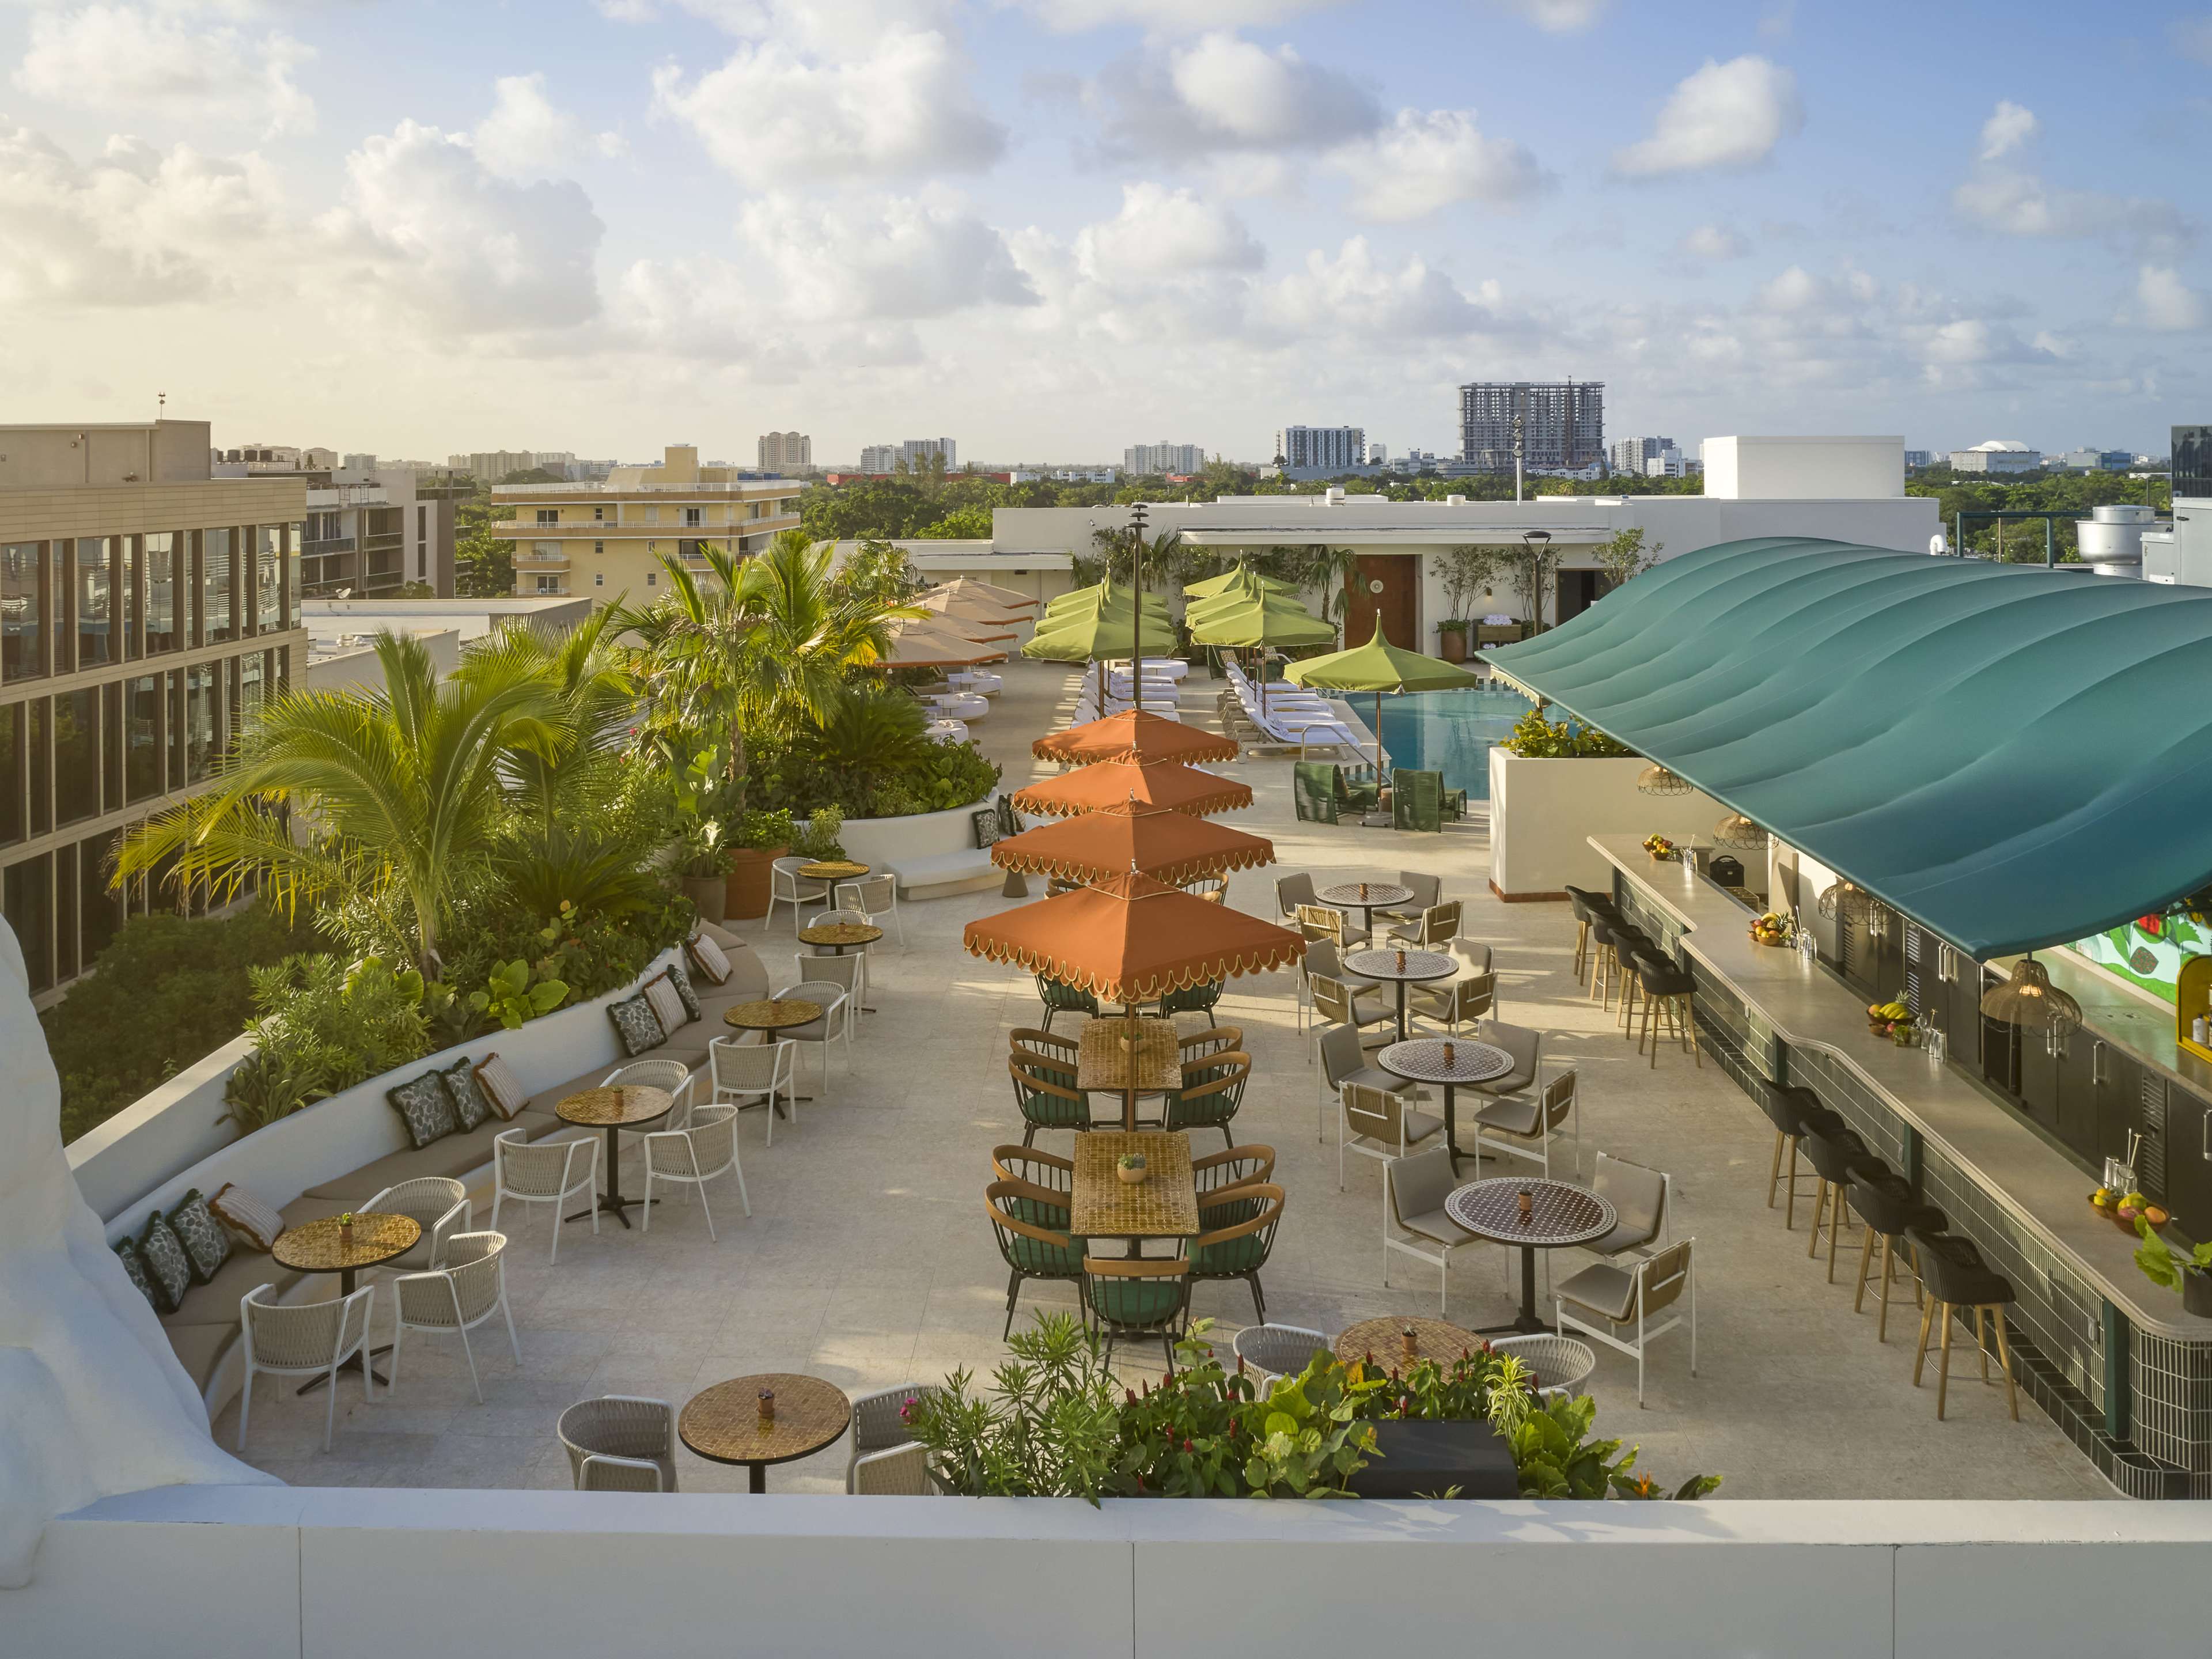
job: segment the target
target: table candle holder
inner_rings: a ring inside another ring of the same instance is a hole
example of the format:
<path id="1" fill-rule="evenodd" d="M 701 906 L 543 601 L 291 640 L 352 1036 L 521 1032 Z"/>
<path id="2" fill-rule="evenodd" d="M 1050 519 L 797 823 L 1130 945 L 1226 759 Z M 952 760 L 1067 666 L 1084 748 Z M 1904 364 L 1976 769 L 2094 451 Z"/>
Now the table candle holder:
<path id="1" fill-rule="evenodd" d="M 757 1404 L 758 1425 L 764 1431 L 773 1427 L 775 1420 L 775 1397 L 773 1389 L 763 1389 L 759 1392 Z"/>
<path id="2" fill-rule="evenodd" d="M 1455 1054 L 1454 1042 L 1448 1038 L 1443 1044 L 1443 1059 L 1447 1070 L 1455 1067 Z"/>
<path id="3" fill-rule="evenodd" d="M 1533 1212 L 1533 1195 L 1530 1190 L 1525 1188 L 1518 1190 L 1516 1196 L 1520 1219 L 1525 1224 L 1531 1219 Z"/>
<path id="4" fill-rule="evenodd" d="M 1368 895 L 1368 884 L 1363 881 L 1358 885 L 1359 895 L 1362 901 L 1367 900 Z"/>
<path id="5" fill-rule="evenodd" d="M 1418 1343 L 1416 1332 L 1413 1327 L 1408 1325 L 1401 1330 L 1401 1345 L 1404 1361 L 1410 1365 L 1418 1358 Z"/>
<path id="6" fill-rule="evenodd" d="M 1407 952 L 1401 949 L 1395 951 L 1395 967 L 1396 970 L 1402 973 L 1407 966 Z"/>

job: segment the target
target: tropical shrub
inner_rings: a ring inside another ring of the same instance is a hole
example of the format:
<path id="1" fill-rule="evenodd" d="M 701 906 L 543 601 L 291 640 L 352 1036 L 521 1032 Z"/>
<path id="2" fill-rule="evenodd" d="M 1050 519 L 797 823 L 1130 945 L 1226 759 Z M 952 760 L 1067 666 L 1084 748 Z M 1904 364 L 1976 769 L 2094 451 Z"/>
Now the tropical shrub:
<path id="1" fill-rule="evenodd" d="M 248 972 L 258 1018 L 246 1028 L 257 1048 L 256 1064 L 243 1079 L 234 1079 L 225 1097 L 242 1127 L 258 1127 L 313 1101 L 353 1086 L 431 1052 L 424 981 L 415 968 L 395 970 L 381 958 L 371 956 L 348 967 L 329 955 L 303 955 Z"/>
<path id="2" fill-rule="evenodd" d="M 1549 758 L 1605 757 L 1629 757 L 1635 752 L 1603 733 L 1571 718 L 1554 722 L 1545 720 L 1540 708 L 1532 706 L 1498 746 L 1516 757 Z"/>
<path id="3" fill-rule="evenodd" d="M 805 827 L 796 830 L 791 844 L 793 854 L 816 860 L 841 860 L 848 857 L 840 836 L 844 820 L 843 812 L 835 805 L 818 807 L 811 813 Z"/>
<path id="4" fill-rule="evenodd" d="M 469 1006 L 478 1014 L 495 1020 L 507 1030 L 519 1030 L 529 1020 L 552 1012 L 568 998 L 568 988 L 564 981 L 552 978 L 538 978 L 533 982 L 532 964 L 522 958 L 495 965 L 489 975 L 486 988 L 470 994 Z"/>

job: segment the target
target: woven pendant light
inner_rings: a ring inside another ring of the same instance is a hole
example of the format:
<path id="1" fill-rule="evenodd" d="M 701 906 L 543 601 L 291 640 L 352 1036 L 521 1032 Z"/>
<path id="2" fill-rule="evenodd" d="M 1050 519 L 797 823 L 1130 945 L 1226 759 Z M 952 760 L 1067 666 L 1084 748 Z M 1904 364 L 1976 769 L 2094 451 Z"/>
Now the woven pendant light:
<path id="1" fill-rule="evenodd" d="M 2076 1000 L 2051 984 L 2046 969 L 2030 956 L 2016 963 L 2008 979 L 1988 990 L 1980 1000 L 1980 1012 L 1990 1018 L 2038 1031 L 2073 1029 L 2081 1023 L 2081 1011 Z"/>
<path id="2" fill-rule="evenodd" d="M 1768 833 L 1760 826 L 1742 814 L 1732 814 L 1723 818 L 1712 832 L 1717 845 L 1733 848 L 1753 850 L 1763 849 L 1767 845 Z"/>
<path id="3" fill-rule="evenodd" d="M 1875 902 L 1866 890 L 1846 880 L 1840 880 L 1819 894 L 1817 906 L 1820 915 L 1850 921 L 1863 921 L 1867 918 Z"/>
<path id="4" fill-rule="evenodd" d="M 1656 763 L 1646 768 L 1638 776 L 1636 786 L 1638 791 L 1648 795 L 1664 797 L 1678 796 L 1694 792 L 1695 786 L 1662 765 Z"/>

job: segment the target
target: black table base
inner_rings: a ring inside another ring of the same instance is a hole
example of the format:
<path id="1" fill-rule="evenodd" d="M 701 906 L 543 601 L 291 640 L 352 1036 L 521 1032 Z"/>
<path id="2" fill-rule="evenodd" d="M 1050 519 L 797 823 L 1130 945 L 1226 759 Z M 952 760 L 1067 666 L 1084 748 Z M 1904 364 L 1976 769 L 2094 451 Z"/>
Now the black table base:
<path id="1" fill-rule="evenodd" d="M 1553 1328 L 1540 1318 L 1535 1307 L 1535 1249 L 1534 1246 L 1519 1246 L 1522 1257 L 1522 1283 L 1521 1308 L 1516 1318 L 1508 1323 L 1475 1328 L 1480 1334 L 1530 1334 L 1549 1333 Z"/>
<path id="2" fill-rule="evenodd" d="M 382 1373 L 373 1370 L 374 1363 L 392 1351 L 388 1345 L 355 1352 L 335 1369 L 339 1372 L 367 1372 L 377 1386 L 389 1388 L 389 1381 Z M 295 1390 L 295 1395 L 304 1395 L 331 1382 L 331 1373 L 326 1370 L 312 1377 Z"/>

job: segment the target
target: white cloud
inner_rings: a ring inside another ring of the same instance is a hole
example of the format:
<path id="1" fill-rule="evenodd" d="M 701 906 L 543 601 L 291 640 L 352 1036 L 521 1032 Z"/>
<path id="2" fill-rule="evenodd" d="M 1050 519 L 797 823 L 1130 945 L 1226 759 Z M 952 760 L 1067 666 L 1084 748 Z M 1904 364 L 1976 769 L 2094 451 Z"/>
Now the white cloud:
<path id="1" fill-rule="evenodd" d="M 1296 16 L 1338 3 L 1338 0 L 1019 0 L 1019 3 L 1052 29 L 1067 33 L 1117 26 L 1134 26 L 1161 33 L 1188 33 L 1283 23 Z"/>
<path id="2" fill-rule="evenodd" d="M 487 167 L 503 177 L 520 180 L 556 176 L 586 154 L 609 157 L 623 155 L 626 146 L 614 131 L 591 135 L 579 118 L 556 107 L 547 96 L 545 76 L 535 73 L 501 77 L 495 83 L 495 107 L 470 133 L 470 143 Z"/>
<path id="3" fill-rule="evenodd" d="M 1557 33 L 1579 32 L 1591 27 L 1609 9 L 1610 0 L 1495 0 L 1507 9 L 1519 14 L 1545 31 Z"/>
<path id="4" fill-rule="evenodd" d="M 507 331 L 571 326 L 590 320 L 599 310 L 593 263 L 605 228 L 582 189 L 572 182 L 517 184 L 486 168 L 465 137 L 404 119 L 391 134 L 373 135 L 347 157 L 343 204 L 316 222 L 325 248 L 344 264 L 371 301 L 396 303 L 420 325 L 434 332 Z"/>
<path id="5" fill-rule="evenodd" d="M 1511 207 L 1540 194 L 1547 182 L 1534 155 L 1517 142 L 1484 136 L 1477 125 L 1474 111 L 1401 111 L 1393 124 L 1371 140 L 1346 147 L 1331 157 L 1332 163 L 1364 183 L 1351 204 L 1359 217 L 1384 222 L 1410 221 L 1463 200 Z"/>
<path id="6" fill-rule="evenodd" d="M 315 56 L 310 49 L 279 31 L 252 40 L 232 26 L 203 26 L 178 12 L 96 3 L 76 9 L 40 10 L 30 19 L 27 49 L 13 77 L 15 86 L 34 97 L 111 116 L 123 111 L 149 111 L 173 119 L 222 119 L 251 124 L 268 137 L 312 131 L 315 124 L 314 105 L 292 78 L 296 67 Z"/>
<path id="7" fill-rule="evenodd" d="M 2196 331 L 2205 326 L 2209 317 L 2205 296 L 2187 286 L 2176 270 L 2169 266 L 2146 265 L 2140 270 L 2136 297 L 2141 325 L 2154 331 L 2172 332 Z"/>
<path id="8" fill-rule="evenodd" d="M 737 228 L 768 278 L 755 303 L 802 321 L 904 319 L 942 316 L 977 305 L 1035 305 L 1038 296 L 1020 271 L 1000 232 L 955 202 L 890 198 L 860 209 L 850 204 L 815 204 L 778 192 L 746 203 Z"/>
<path id="9" fill-rule="evenodd" d="M 1715 168 L 1742 169 L 1765 161 L 1783 139 L 1802 128 L 1803 117 L 1793 73 L 1761 57 L 1747 54 L 1723 64 L 1711 60 L 1678 84 L 1659 112 L 1650 137 L 1614 154 L 1613 170 L 1629 177 L 1644 177 Z"/>
<path id="10" fill-rule="evenodd" d="M 830 58 L 806 52 L 780 39 L 741 46 L 725 64 L 690 84 L 673 65 L 654 74 L 658 106 L 690 125 L 720 167 L 759 187 L 787 181 L 978 169 L 990 167 L 1006 149 L 1006 131 L 981 110 L 969 88 L 968 66 L 951 40 L 939 31 L 894 27 L 872 36 L 852 58 Z"/>
<path id="11" fill-rule="evenodd" d="M 1218 31 L 1183 47 L 1159 50 L 1110 66 L 1100 77 L 1096 95 L 1111 106 L 1103 142 L 1109 155 L 1158 156 L 1183 161 L 1224 152 L 1326 149 L 1373 132 L 1381 125 L 1381 112 L 1370 92 L 1337 71 L 1309 63 L 1288 46 L 1273 51 Z"/>
<path id="12" fill-rule="evenodd" d="M 1338 334 L 1406 341 L 1468 335 L 1488 327 L 1492 319 L 1443 273 L 1415 255 L 1395 270 L 1377 260 L 1365 237 L 1346 240 L 1333 258 L 1318 249 L 1310 252 L 1302 267 L 1261 291 L 1258 307 L 1260 320 L 1288 339 L 1310 340 Z"/>
<path id="13" fill-rule="evenodd" d="M 1749 252 L 1748 245 L 1741 235 L 1731 228 L 1717 223 L 1705 223 L 1694 228 L 1684 237 L 1680 246 L 1682 252 L 1695 259 L 1706 262 L 1723 262 L 1742 258 Z"/>
<path id="14" fill-rule="evenodd" d="M 1984 162 L 1996 162 L 2018 149 L 2039 133 L 2039 124 L 2033 111 L 2008 100 L 2000 100 L 1981 130 L 1980 159 Z"/>
<path id="15" fill-rule="evenodd" d="M 1148 182 L 1124 185 L 1121 210 L 1114 219 L 1085 228 L 1076 241 L 1076 261 L 1085 276 L 1109 283 L 1141 283 L 1209 271 L 1258 270 L 1264 263 L 1265 252 L 1235 213 L 1199 199 L 1191 191 Z"/>

